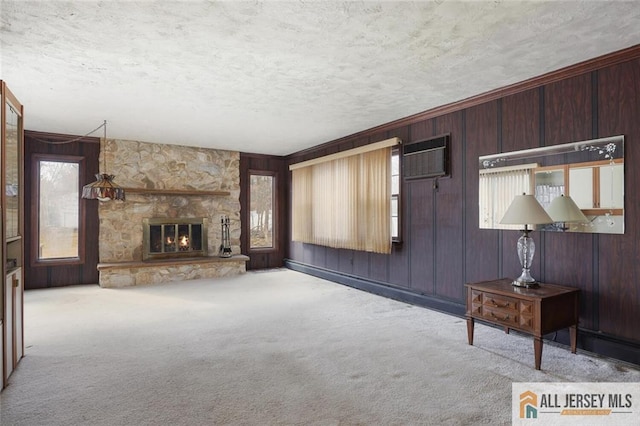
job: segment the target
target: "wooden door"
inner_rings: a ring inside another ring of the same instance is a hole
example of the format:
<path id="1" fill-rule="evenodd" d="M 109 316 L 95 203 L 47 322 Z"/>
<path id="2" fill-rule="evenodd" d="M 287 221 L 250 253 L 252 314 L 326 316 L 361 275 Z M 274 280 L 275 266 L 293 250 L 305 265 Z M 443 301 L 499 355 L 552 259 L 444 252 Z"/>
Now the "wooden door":
<path id="1" fill-rule="evenodd" d="M 64 135 L 25 131 L 25 278 L 24 285 L 25 289 L 31 289 L 83 284 L 97 284 L 99 277 L 97 269 L 98 257 L 98 201 L 81 199 L 82 186 L 95 180 L 95 175 L 98 171 L 100 144 L 99 138 Z M 73 169 L 72 178 L 67 175 L 47 177 L 48 182 L 55 181 L 56 188 L 68 188 L 71 193 L 77 193 L 63 203 L 45 201 L 49 186 L 44 186 L 44 172 L 57 164 Z M 43 204 L 47 204 L 46 217 L 55 216 L 53 222 L 62 224 L 56 234 L 50 231 L 44 220 Z M 68 251 L 58 249 L 70 245 L 74 247 Z M 47 244 L 42 244 L 46 229 Z M 64 233 L 64 226 L 68 226 L 71 231 Z"/>

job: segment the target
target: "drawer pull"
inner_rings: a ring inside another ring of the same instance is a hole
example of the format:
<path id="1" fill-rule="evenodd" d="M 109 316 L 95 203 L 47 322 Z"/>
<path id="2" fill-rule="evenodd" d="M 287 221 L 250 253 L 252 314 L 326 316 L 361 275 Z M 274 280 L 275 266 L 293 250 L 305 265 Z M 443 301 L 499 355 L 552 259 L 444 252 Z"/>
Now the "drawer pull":
<path id="1" fill-rule="evenodd" d="M 489 302 L 495 307 L 505 308 L 509 308 L 510 307 L 510 303 L 508 302 L 501 304 L 497 303 L 494 299 L 490 299 Z"/>
<path id="2" fill-rule="evenodd" d="M 490 316 L 495 319 L 502 321 L 508 321 L 510 320 L 510 316 L 508 313 L 506 316 L 502 317 L 496 316 L 493 312 L 489 312 Z"/>

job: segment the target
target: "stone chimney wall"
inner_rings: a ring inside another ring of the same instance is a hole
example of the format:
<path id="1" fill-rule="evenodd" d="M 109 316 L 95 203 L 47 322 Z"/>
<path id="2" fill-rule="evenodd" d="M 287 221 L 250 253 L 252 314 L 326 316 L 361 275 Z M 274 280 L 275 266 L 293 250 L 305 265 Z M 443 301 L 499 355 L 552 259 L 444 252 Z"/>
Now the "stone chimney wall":
<path id="1" fill-rule="evenodd" d="M 232 251 L 235 255 L 240 253 L 240 180 L 239 165 L 240 157 L 238 152 L 114 139 L 101 140 L 100 171 L 115 175 L 115 183 L 126 188 L 208 191 L 229 191 L 231 195 L 185 195 L 125 193 L 126 201 L 100 202 L 99 209 L 100 226 L 99 245 L 99 262 L 121 262 L 142 261 L 143 228 L 142 224 L 143 218 L 207 217 L 209 222 L 208 235 L 208 256 L 217 255 L 221 239 L 220 216 L 229 216 Z M 106 154 L 106 171 L 104 160 Z"/>

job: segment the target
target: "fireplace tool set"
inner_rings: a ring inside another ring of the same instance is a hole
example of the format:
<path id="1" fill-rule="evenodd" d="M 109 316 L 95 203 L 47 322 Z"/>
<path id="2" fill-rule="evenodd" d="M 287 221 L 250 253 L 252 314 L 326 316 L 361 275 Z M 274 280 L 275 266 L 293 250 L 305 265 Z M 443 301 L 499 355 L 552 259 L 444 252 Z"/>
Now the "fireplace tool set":
<path id="1" fill-rule="evenodd" d="M 222 242 L 220 246 L 219 253 L 219 257 L 224 258 L 228 258 L 232 256 L 230 237 L 229 216 L 221 216 L 221 220 Z"/>

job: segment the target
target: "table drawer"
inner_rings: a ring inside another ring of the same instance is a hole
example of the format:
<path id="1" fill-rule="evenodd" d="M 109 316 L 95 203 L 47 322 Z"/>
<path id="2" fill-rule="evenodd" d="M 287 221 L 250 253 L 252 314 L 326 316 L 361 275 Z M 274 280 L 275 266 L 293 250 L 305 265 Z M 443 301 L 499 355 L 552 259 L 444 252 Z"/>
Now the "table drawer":
<path id="1" fill-rule="evenodd" d="M 533 330 L 533 303 L 529 301 L 514 298 L 476 290 L 472 290 L 471 295 L 471 315 L 496 323 L 528 331 Z"/>
<path id="2" fill-rule="evenodd" d="M 493 308 L 488 306 L 484 306 L 482 312 L 482 317 L 492 322 L 501 324 L 506 326 L 513 327 L 520 327 L 520 317 L 517 311 L 498 308 Z"/>
<path id="3" fill-rule="evenodd" d="M 520 300 L 504 296 L 501 296 L 489 293 L 484 293 L 482 302 L 484 306 L 495 309 L 499 309 L 507 311 L 511 311 L 517 314 L 520 309 Z"/>

